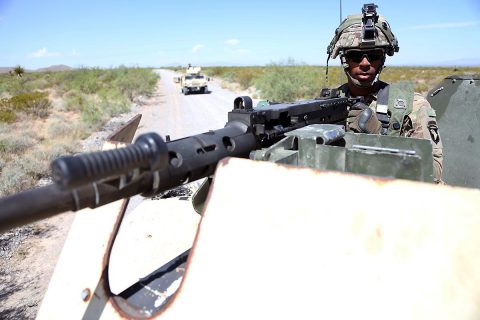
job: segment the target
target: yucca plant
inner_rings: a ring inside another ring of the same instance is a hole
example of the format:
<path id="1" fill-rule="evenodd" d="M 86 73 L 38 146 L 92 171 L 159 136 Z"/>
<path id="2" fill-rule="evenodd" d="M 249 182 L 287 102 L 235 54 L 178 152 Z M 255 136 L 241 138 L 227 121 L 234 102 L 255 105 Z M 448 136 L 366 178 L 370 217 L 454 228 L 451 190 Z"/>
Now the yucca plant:
<path id="1" fill-rule="evenodd" d="M 19 65 L 17 66 L 13 69 L 13 74 L 17 76 L 18 77 L 22 77 L 25 72 L 25 69 Z"/>

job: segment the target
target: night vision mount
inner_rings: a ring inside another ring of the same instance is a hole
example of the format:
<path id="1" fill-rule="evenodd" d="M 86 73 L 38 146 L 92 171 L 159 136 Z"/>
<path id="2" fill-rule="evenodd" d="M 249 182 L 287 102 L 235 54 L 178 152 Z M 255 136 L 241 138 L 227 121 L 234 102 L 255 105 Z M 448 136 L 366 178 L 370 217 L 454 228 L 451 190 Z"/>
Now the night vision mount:
<path id="1" fill-rule="evenodd" d="M 376 30 L 375 25 L 378 20 L 378 15 L 375 8 L 379 7 L 373 3 L 368 4 L 364 4 L 362 10 L 363 17 L 362 18 L 362 43 L 369 44 L 375 44 Z"/>

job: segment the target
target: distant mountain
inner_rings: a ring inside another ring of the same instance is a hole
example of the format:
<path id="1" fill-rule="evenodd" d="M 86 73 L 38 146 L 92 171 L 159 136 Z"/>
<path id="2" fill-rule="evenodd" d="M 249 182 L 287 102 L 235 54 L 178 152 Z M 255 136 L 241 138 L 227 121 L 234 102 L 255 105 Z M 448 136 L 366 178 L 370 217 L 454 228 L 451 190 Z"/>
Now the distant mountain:
<path id="1" fill-rule="evenodd" d="M 11 70 L 13 70 L 13 67 L 0 67 L 0 73 L 7 73 Z"/>
<path id="2" fill-rule="evenodd" d="M 55 65 L 45 68 L 40 68 L 33 71 L 37 72 L 48 72 L 65 71 L 71 70 L 74 69 L 66 65 Z"/>
<path id="3" fill-rule="evenodd" d="M 31 70 L 27 69 L 24 71 L 29 72 L 51 72 L 62 71 L 66 71 L 75 69 L 66 65 L 54 65 L 49 67 L 44 68 L 40 68 L 35 70 Z M 0 67 L 0 73 L 7 73 L 15 68 L 15 66 L 11 66 L 13 67 Z"/>

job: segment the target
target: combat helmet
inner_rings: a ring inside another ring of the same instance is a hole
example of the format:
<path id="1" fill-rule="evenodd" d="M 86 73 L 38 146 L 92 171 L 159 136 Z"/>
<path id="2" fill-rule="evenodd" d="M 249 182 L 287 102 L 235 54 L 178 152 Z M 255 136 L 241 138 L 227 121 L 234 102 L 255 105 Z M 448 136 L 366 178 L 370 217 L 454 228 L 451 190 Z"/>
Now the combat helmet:
<path id="1" fill-rule="evenodd" d="M 327 49 L 328 58 L 327 63 L 330 58 L 335 59 L 338 55 L 345 70 L 349 67 L 344 56 L 346 50 L 351 49 L 360 49 L 365 50 L 377 48 L 381 48 L 385 50 L 385 54 L 389 56 L 393 56 L 395 52 L 399 51 L 398 41 L 391 30 L 390 26 L 385 17 L 378 15 L 376 11 L 377 5 L 372 3 L 368 4 L 364 4 L 362 10 L 362 14 L 351 15 L 346 18 L 335 31 L 335 35 Z M 358 86 L 371 85 L 374 83 L 365 84 L 361 84 L 354 81 Z M 377 75 L 381 72 L 381 67 Z"/>

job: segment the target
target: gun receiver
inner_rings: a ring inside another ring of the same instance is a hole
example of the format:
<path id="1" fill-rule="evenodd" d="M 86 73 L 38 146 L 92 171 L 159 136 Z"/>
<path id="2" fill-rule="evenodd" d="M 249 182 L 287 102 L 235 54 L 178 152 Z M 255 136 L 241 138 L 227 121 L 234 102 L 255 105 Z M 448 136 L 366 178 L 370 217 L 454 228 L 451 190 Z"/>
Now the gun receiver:
<path id="1" fill-rule="evenodd" d="M 192 181 L 213 175 L 218 161 L 226 157 L 248 158 L 252 151 L 272 145 L 284 137 L 285 133 L 311 124 L 340 123 L 346 119 L 349 107 L 357 100 L 338 96 L 338 92 L 333 91 L 322 91 L 322 97 L 316 99 L 287 103 L 273 103 L 260 108 L 253 108 L 251 98 L 246 96 L 235 99 L 233 110 L 228 113 L 228 121 L 223 128 L 176 140 L 165 142 L 159 135 L 152 133 L 139 136 L 135 143 L 124 148 L 77 155 L 60 157 L 52 162 L 52 174 L 55 184 L 22 192 L 0 199 L 0 232 L 24 224 L 52 216 L 67 211 L 76 211 L 87 207 L 95 208 L 114 201 L 139 194 L 148 197 Z"/>

